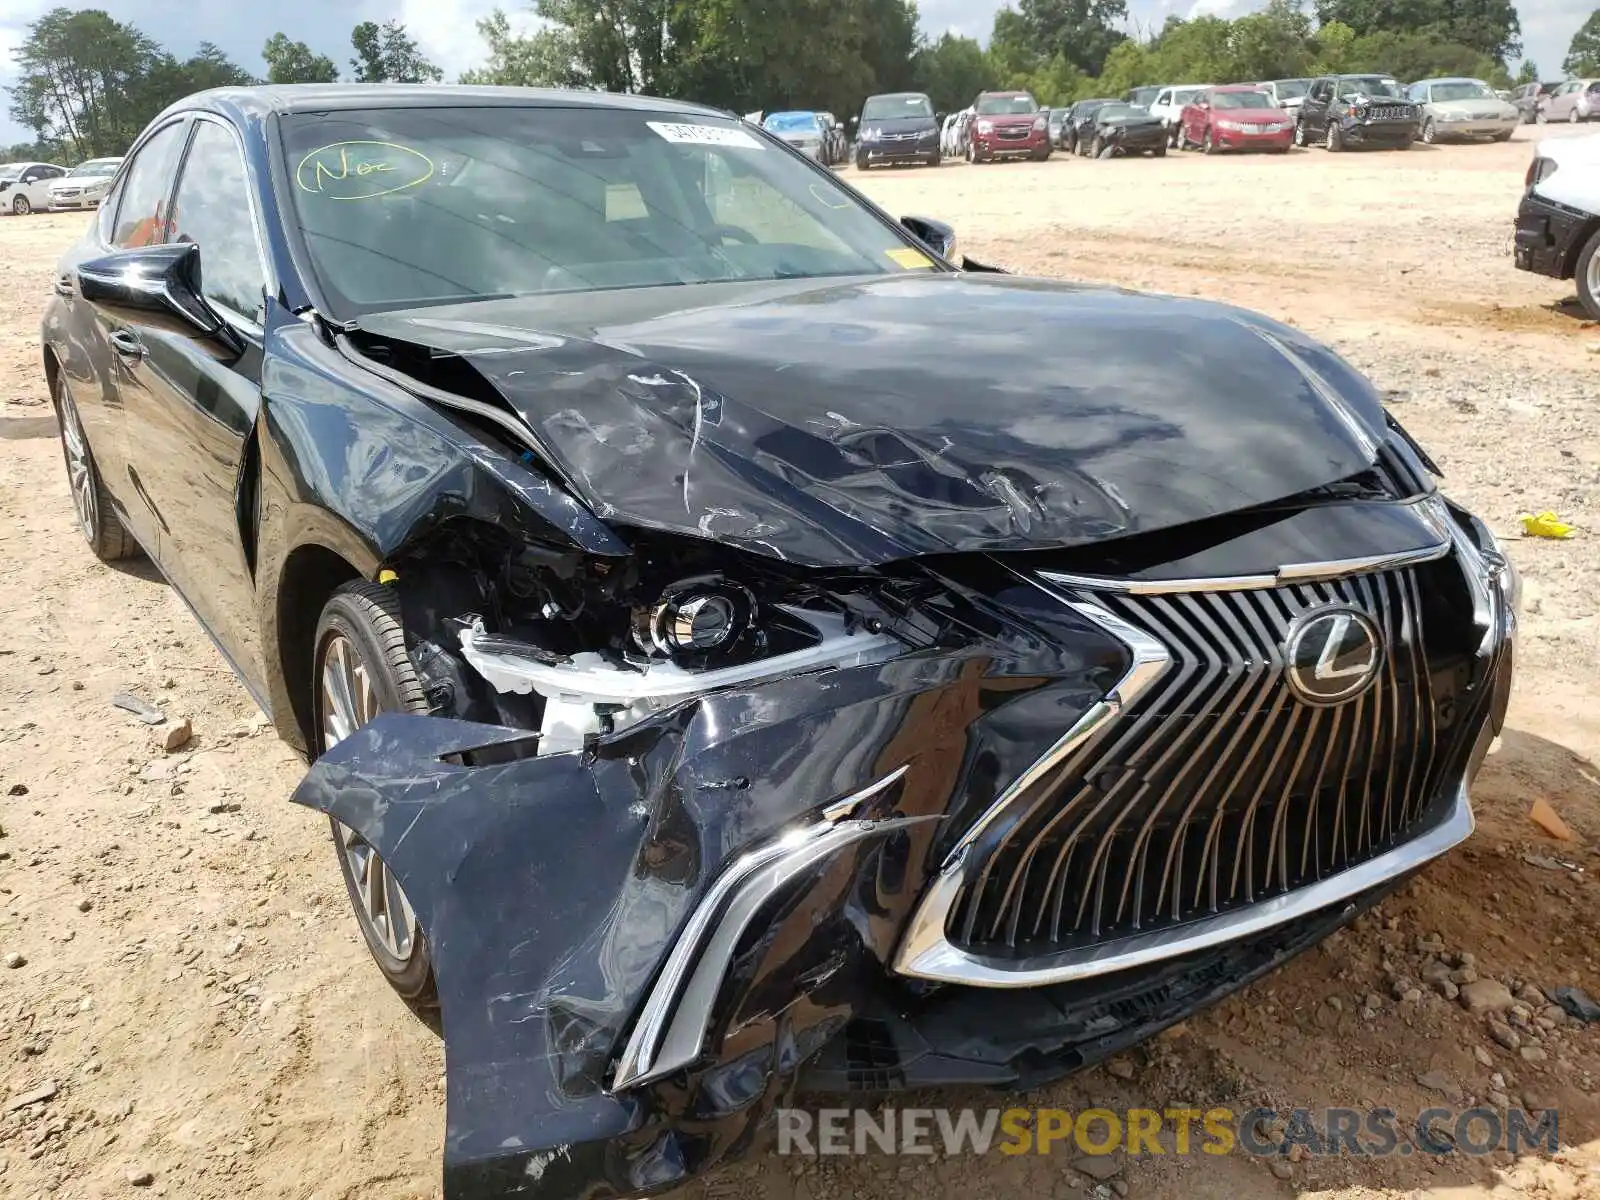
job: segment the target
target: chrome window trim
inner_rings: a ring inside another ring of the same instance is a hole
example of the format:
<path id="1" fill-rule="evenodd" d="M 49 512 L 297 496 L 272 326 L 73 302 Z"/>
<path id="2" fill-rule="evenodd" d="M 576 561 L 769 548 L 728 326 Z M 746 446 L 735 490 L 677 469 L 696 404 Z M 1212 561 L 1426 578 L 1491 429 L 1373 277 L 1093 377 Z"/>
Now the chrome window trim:
<path id="1" fill-rule="evenodd" d="M 643 1006 L 616 1067 L 610 1089 L 613 1093 L 636 1087 L 693 1063 L 701 1054 L 713 1007 L 740 938 L 766 901 L 806 869 L 846 846 L 918 822 L 940 819 L 936 816 L 863 819 L 855 816 L 909 772 L 907 763 L 860 791 L 824 807 L 821 820 L 793 828 L 735 860 L 712 884 L 688 918 Z"/>

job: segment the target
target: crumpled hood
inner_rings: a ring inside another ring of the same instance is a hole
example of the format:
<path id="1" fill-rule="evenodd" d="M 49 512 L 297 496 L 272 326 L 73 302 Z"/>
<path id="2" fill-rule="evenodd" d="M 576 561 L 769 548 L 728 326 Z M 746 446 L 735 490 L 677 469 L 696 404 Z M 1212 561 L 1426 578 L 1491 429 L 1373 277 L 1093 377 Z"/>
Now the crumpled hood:
<path id="1" fill-rule="evenodd" d="M 1152 531 L 1278 500 L 1370 467 L 1383 434 L 1382 408 L 1371 386 L 1329 351 L 1268 319 L 1221 305 L 997 275 L 922 272 L 865 278 L 658 287 L 494 300 L 370 315 L 360 328 L 460 356 L 475 366 L 526 420 L 550 462 L 576 494 L 607 522 L 704 536 L 770 556 L 813 565 L 862 565 L 945 551 L 1044 549 Z"/>

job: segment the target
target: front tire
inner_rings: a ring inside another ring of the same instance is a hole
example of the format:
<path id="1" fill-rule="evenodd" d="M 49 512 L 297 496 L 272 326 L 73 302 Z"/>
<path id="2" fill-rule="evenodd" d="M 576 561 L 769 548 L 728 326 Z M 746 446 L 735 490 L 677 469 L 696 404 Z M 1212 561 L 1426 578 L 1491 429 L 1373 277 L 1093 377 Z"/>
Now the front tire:
<path id="1" fill-rule="evenodd" d="M 1327 128 L 1325 143 L 1327 151 L 1336 153 L 1344 150 L 1344 141 L 1342 132 L 1337 124 L 1330 122 Z"/>
<path id="2" fill-rule="evenodd" d="M 62 446 L 79 527 L 95 556 L 102 562 L 115 562 L 139 554 L 139 547 L 118 516 L 101 478 L 75 405 L 63 374 L 58 373 L 55 388 L 55 402 Z"/>
<path id="3" fill-rule="evenodd" d="M 1208 128 L 1205 132 L 1202 139 L 1201 146 L 1203 154 L 1210 156 L 1215 156 L 1217 149 L 1211 130 Z"/>
<path id="4" fill-rule="evenodd" d="M 1430 146 L 1436 144 L 1438 135 L 1435 123 L 1431 118 L 1423 123 L 1421 134 L 1421 140 L 1426 144 Z"/>
<path id="5" fill-rule="evenodd" d="M 1309 140 L 1305 125 L 1302 121 L 1296 121 L 1293 139 L 1293 144 L 1298 147 L 1306 149 L 1309 145 Z"/>
<path id="6" fill-rule="evenodd" d="M 1576 107 L 1569 111 L 1568 120 L 1569 124 L 1578 125 L 1582 119 Z M 19 200 L 23 199 L 19 196 Z"/>
<path id="7" fill-rule="evenodd" d="M 320 755 L 382 712 L 427 712 L 428 704 L 405 644 L 397 597 L 388 589 L 363 580 L 342 585 L 327 602 L 317 626 L 312 677 L 315 751 Z M 363 938 L 381 973 L 404 1002 L 428 1027 L 439 1030 L 438 995 L 426 938 L 403 890 L 371 846 L 358 832 L 329 817 L 341 871 Z"/>
<path id="8" fill-rule="evenodd" d="M 12 205 L 12 210 L 15 215 L 20 217 L 29 215 L 32 211 L 31 203 L 25 195 L 18 194 L 14 199 Z"/>

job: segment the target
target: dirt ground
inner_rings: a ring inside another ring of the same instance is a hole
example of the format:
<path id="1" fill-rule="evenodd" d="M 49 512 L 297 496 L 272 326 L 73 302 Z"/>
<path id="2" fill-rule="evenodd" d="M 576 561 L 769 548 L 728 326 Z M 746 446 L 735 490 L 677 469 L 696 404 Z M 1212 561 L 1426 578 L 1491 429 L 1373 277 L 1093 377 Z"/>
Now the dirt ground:
<path id="1" fill-rule="evenodd" d="M 1099 1182 L 1071 1166 L 1071 1155 L 802 1161 L 766 1154 L 691 1188 L 692 1198 L 763 1194 L 805 1200 L 850 1196 L 1206 1198 L 1600 1196 L 1600 1037 L 1529 990 L 1578 983 L 1600 997 L 1600 767 L 1600 331 L 1579 319 L 1567 286 L 1519 273 L 1509 263 L 1511 225 L 1534 130 L 1508 144 L 1280 158 L 1083 161 L 846 173 L 888 209 L 951 221 L 968 253 L 1014 270 L 1229 300 L 1287 319 L 1335 345 L 1387 391 L 1396 414 L 1439 460 L 1449 489 L 1505 536 L 1527 583 L 1518 680 L 1507 735 L 1477 785 L 1478 834 L 1354 928 L 1131 1056 L 1026 1099 L 1063 1108 L 1385 1105 L 1408 1117 L 1431 1105 L 1559 1106 L 1563 1150 L 1555 1159 L 1413 1155 L 1265 1163 L 1245 1157 L 1140 1156 Z M 36 330 L 55 262 L 84 217 L 0 218 L 0 698 L 0 1192 L 7 1199 L 163 1194 L 190 1200 L 418 1200 L 437 1196 L 443 1107 L 441 1046 L 387 992 L 350 918 L 325 823 L 286 801 L 303 767 L 270 733 L 186 609 L 146 565 L 116 571 L 95 563 L 77 533 L 40 366 Z M 1440 974 L 1462 965 L 1522 996 L 1502 1026 L 1446 998 Z M 194 741 L 169 756 L 110 697 L 125 688 L 193 720 Z M 1572 541 L 1520 540 L 1518 514 L 1552 508 L 1580 529 Z M 1551 841 L 1525 815 L 1543 797 L 1578 831 L 1577 842 Z M 1006 1104 L 1005 1097 L 917 1096 L 916 1103 Z"/>

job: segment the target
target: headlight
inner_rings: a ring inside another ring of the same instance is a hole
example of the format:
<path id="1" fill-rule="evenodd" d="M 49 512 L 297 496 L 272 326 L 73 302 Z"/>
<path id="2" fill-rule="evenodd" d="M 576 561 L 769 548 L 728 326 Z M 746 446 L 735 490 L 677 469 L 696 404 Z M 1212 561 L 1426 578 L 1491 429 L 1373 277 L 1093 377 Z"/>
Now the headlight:
<path id="1" fill-rule="evenodd" d="M 977 133 L 984 135 L 992 134 L 994 127 L 992 121 L 984 120 L 977 121 Z"/>
<path id="2" fill-rule="evenodd" d="M 1248 128 L 1243 123 L 1227 120 L 1218 120 L 1216 124 L 1218 128 L 1225 130 L 1237 132 L 1243 132 Z"/>
<path id="3" fill-rule="evenodd" d="M 1035 119 L 1032 126 L 1036 130 L 1043 130 L 1047 128 L 1048 122 L 1048 118 L 1044 116 L 1040 116 Z"/>
<path id="4" fill-rule="evenodd" d="M 878 140 L 879 132 L 876 128 L 870 127 L 861 131 L 860 140 L 863 142 L 872 142 Z"/>
<path id="5" fill-rule="evenodd" d="M 1466 119 L 1464 114 L 1453 112 L 1441 113 L 1441 120 L 1447 122 L 1458 122 Z"/>

